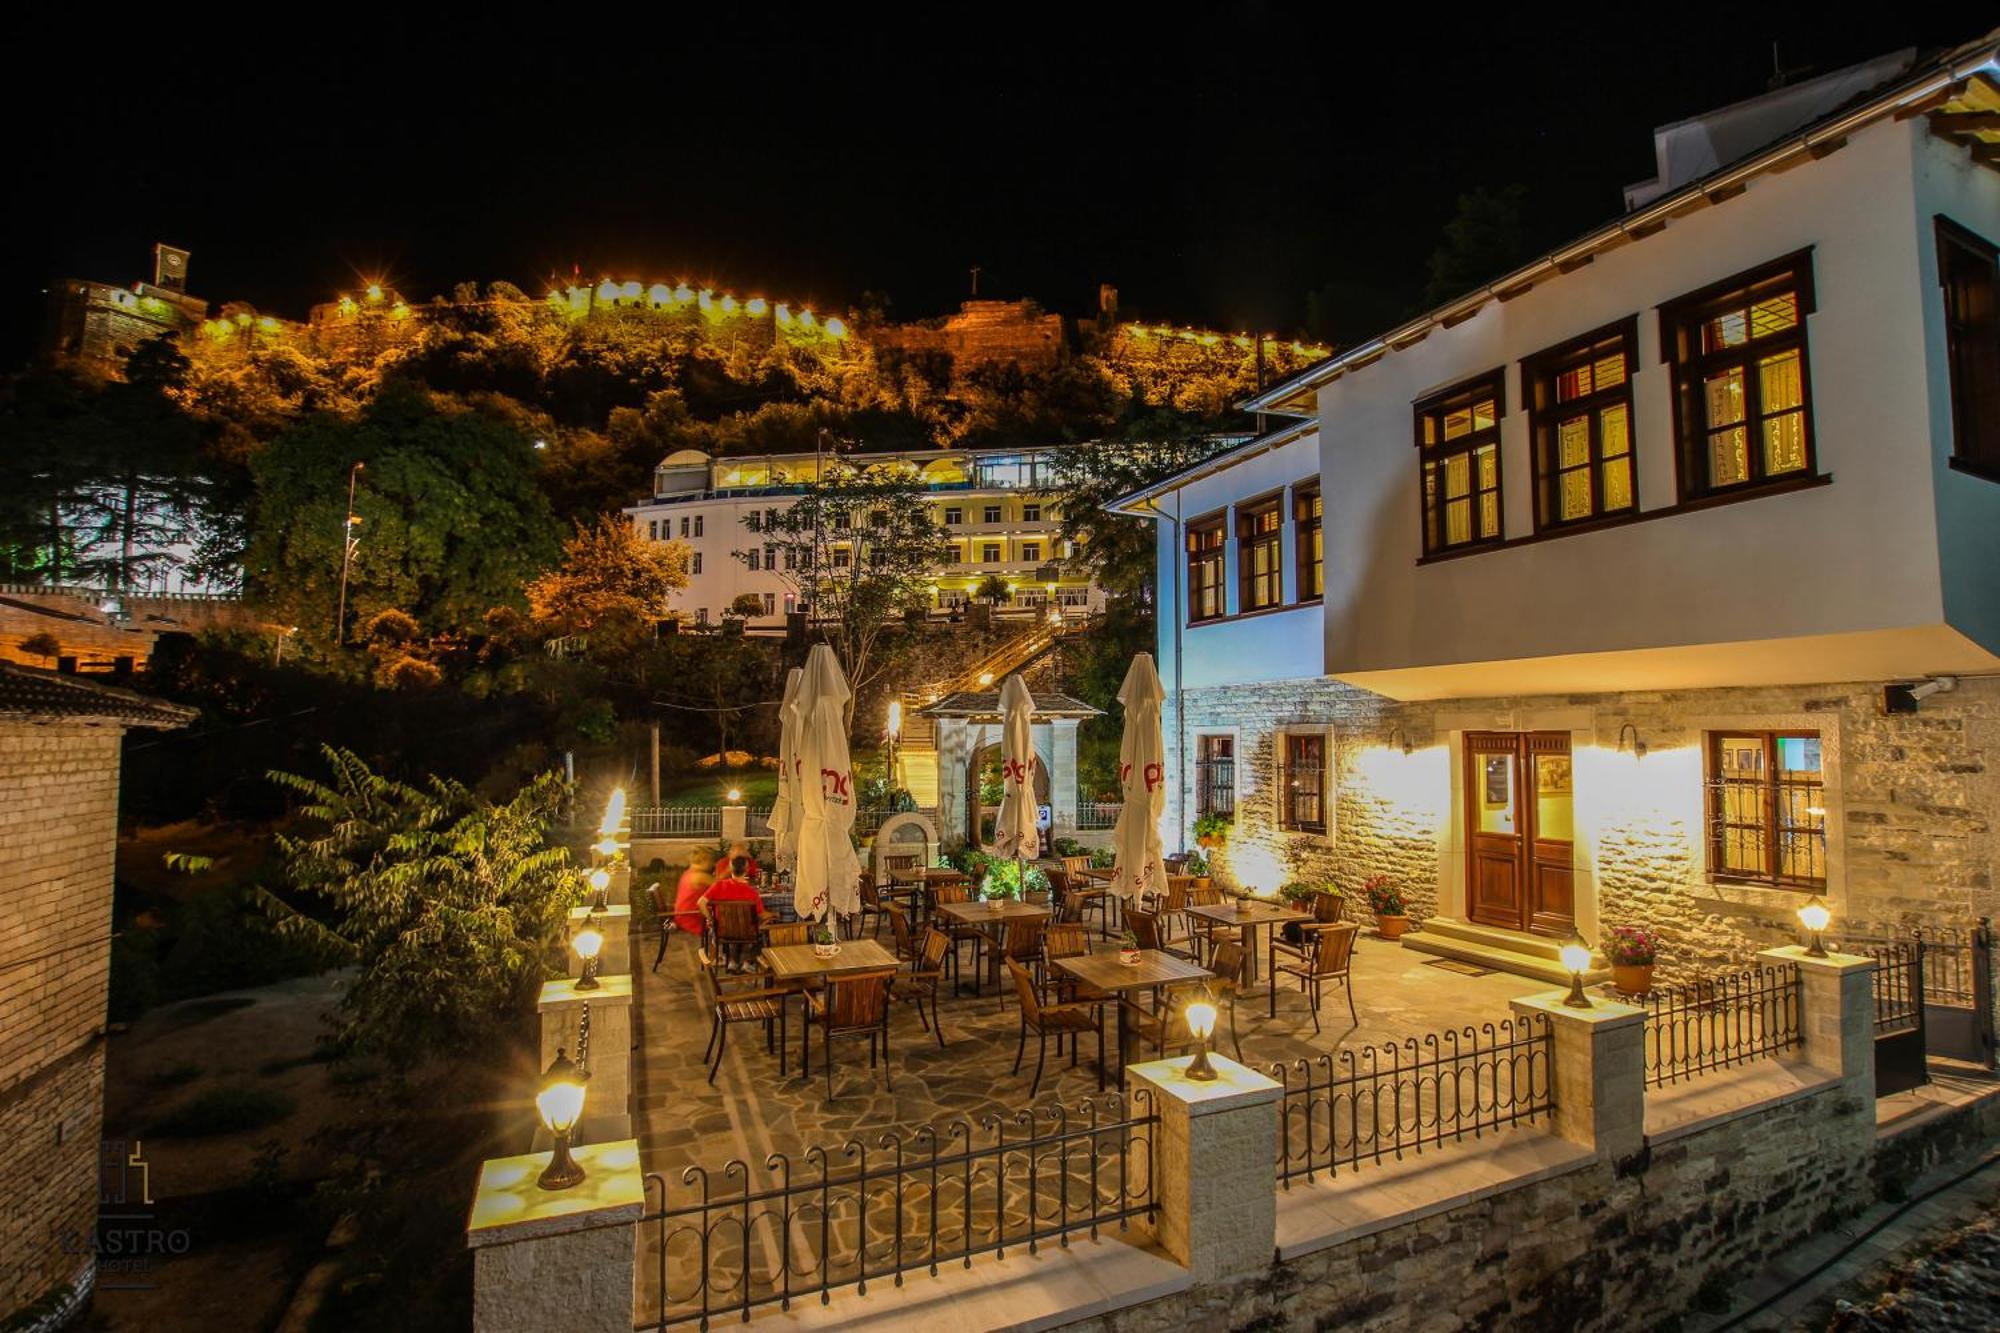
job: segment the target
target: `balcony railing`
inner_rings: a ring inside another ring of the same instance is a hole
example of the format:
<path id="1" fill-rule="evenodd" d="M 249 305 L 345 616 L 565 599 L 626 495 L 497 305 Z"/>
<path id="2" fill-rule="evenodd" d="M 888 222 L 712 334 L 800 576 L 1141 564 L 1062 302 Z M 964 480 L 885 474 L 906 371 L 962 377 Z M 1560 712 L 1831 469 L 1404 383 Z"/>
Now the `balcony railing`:
<path id="1" fill-rule="evenodd" d="M 1074 828 L 1080 831 L 1100 831 L 1114 829 L 1122 810 L 1122 802 L 1082 802 L 1076 808 L 1076 817 Z"/>
<path id="2" fill-rule="evenodd" d="M 1802 1045 L 1800 983 L 1797 966 L 1761 966 L 1677 985 L 1655 988 L 1645 999 L 1645 1081 L 1648 1088 L 1668 1085 L 1713 1071 L 1774 1056 Z"/>
<path id="3" fill-rule="evenodd" d="M 1420 1037 L 1271 1066 L 1270 1075 L 1285 1085 L 1276 1171 L 1286 1189 L 1296 1179 L 1313 1180 L 1322 1171 L 1329 1176 L 1471 1137 L 1475 1139 L 1553 1112 L 1553 1034 L 1545 1016 L 1528 1016 L 1426 1034 Z"/>
<path id="4" fill-rule="evenodd" d="M 693 1165 L 674 1181 L 649 1173 L 640 1299 L 641 1327 L 708 1326 L 718 1315 L 747 1321 L 758 1308 L 816 1296 L 825 1305 L 835 1289 L 889 1280 L 920 1270 L 935 1276 L 943 1264 L 972 1265 L 973 1257 L 1024 1246 L 1031 1255 L 1048 1242 L 1067 1248 L 1072 1236 L 1127 1226 L 1154 1211 L 1150 1134 L 1159 1117 L 1143 1088 L 1126 1100 L 1112 1094 L 1068 1108 L 1056 1105 L 897 1133 L 807 1149 L 800 1159 L 774 1152 L 759 1169 L 737 1158 L 716 1171 Z"/>

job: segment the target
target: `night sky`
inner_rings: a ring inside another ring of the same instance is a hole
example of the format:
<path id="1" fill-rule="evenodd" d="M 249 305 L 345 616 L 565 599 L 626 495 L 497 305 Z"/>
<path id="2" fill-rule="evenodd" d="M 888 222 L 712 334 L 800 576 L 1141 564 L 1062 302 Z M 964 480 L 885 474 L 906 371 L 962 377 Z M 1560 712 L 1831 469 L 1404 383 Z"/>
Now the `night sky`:
<path id="1" fill-rule="evenodd" d="M 419 301 L 464 280 L 509 279 L 536 293 L 553 273 L 680 279 L 832 309 L 878 292 L 898 319 L 942 313 L 966 296 L 970 266 L 981 265 L 981 295 L 1030 296 L 1069 314 L 1093 310 L 1099 281 L 1116 283 L 1127 313 L 1181 322 L 1293 332 L 1314 289 L 1333 287 L 1336 333 L 1361 338 L 1411 305 L 1457 193 L 1477 185 L 1528 184 L 1535 239 L 1550 243 L 1617 214 L 1622 184 L 1653 175 L 1649 127 L 1763 91 L 1778 38 L 1785 65 L 1825 70 L 1901 46 L 1938 47 L 1976 36 L 1976 10 L 1875 9 L 1830 25 L 1831 8 L 1730 7 L 1713 23 L 1686 8 L 1639 7 L 1622 28 L 1614 10 L 1495 8 L 1484 25 L 1413 5 L 1400 37 L 1380 26 L 1398 7 L 1240 5 L 1203 10 L 940 6 L 897 14 L 826 4 L 789 16 L 773 5 L 708 5 L 741 24 L 549 6 L 517 19 L 458 5 L 436 17 L 295 6 L 225 23 L 165 7 L 146 20 L 83 6 L 7 20 L 14 59 L 4 89 L 13 195 L 1 285 L 6 365 L 20 362 L 40 328 L 42 288 L 59 275 L 127 282 L 143 276 L 156 238 L 193 249 L 191 290 L 290 316 L 377 271 Z"/>

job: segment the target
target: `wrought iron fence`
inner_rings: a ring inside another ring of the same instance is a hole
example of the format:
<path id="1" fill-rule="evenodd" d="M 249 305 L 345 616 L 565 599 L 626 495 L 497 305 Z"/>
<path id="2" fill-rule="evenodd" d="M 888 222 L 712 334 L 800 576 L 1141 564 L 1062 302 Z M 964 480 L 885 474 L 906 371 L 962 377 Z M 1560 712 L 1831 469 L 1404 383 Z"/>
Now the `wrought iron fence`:
<path id="1" fill-rule="evenodd" d="M 1801 1045 L 1799 974 L 1794 964 L 1752 968 L 1672 986 L 1656 987 L 1645 999 L 1645 1082 L 1648 1087 L 1668 1085 L 1712 1071 L 1768 1057 Z"/>
<path id="2" fill-rule="evenodd" d="M 1108 830 L 1115 827 L 1122 809 L 1122 802 L 1080 802 L 1076 809 L 1076 821 L 1074 827 L 1078 830 Z"/>
<path id="3" fill-rule="evenodd" d="M 690 837 L 721 836 L 721 806 L 667 806 L 663 807 L 637 807 L 628 812 L 631 834 L 636 837 Z"/>
<path id="4" fill-rule="evenodd" d="M 870 1147 L 853 1138 L 834 1149 L 811 1146 L 798 1162 L 783 1152 L 769 1155 L 760 1174 L 739 1158 L 715 1173 L 697 1165 L 680 1172 L 677 1188 L 661 1175 L 648 1173 L 640 1327 L 665 1328 L 693 1323 L 705 1329 L 718 1314 L 748 1320 L 755 1309 L 816 1295 L 824 1305 L 834 1289 L 890 1279 L 900 1286 L 904 1273 L 955 1262 L 969 1268 L 975 1256 L 1025 1246 L 1031 1254 L 1048 1241 L 1067 1248 L 1072 1236 L 1153 1216 L 1151 1133 L 1159 1118 L 1145 1090 L 1136 1089 L 1128 1102 L 1114 1093 L 1069 1107 L 1057 1105 L 919 1129 L 911 1136 L 885 1132 Z"/>
<path id="5" fill-rule="evenodd" d="M 1287 1189 L 1295 1178 L 1314 1179 L 1319 1171 L 1331 1175 L 1469 1137 L 1476 1138 L 1553 1112 L 1553 1032 L 1545 1015 L 1526 1015 L 1519 1018 L 1432 1033 L 1415 1038 L 1271 1066 L 1271 1076 L 1285 1085 L 1276 1168 L 1278 1179 Z"/>
<path id="6" fill-rule="evenodd" d="M 1922 943 L 1923 993 L 1928 1003 L 1976 1007 L 1990 984 L 1992 941 L 1991 923 L 1982 917 L 1978 925 L 1967 927 L 1928 925 L 1903 929 L 1870 927 L 1843 933 L 1842 948 L 1874 957 L 1882 946 Z"/>
<path id="7" fill-rule="evenodd" d="M 1874 1029 L 1877 1036 L 1919 1029 L 1922 1025 L 1922 1010 L 1926 998 L 1924 982 L 1928 972 L 1925 944 L 1921 939 L 1864 944 L 1855 951 L 1874 960 L 1877 965 L 1870 979 L 1874 1008 Z"/>

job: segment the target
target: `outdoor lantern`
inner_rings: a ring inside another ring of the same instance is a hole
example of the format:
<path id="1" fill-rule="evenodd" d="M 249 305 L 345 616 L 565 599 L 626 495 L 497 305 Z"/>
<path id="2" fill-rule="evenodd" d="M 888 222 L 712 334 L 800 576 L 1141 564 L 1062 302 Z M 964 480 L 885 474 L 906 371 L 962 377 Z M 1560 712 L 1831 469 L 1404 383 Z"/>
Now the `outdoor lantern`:
<path id="1" fill-rule="evenodd" d="M 607 835 L 593 846 L 593 850 L 601 857 L 608 859 L 615 857 L 620 849 L 620 845 L 614 837 Z"/>
<path id="2" fill-rule="evenodd" d="M 1204 992 L 1202 998 L 1190 1002 L 1183 1011 L 1190 1033 L 1196 1044 L 1195 1055 L 1185 1071 L 1187 1078 L 1202 1081 L 1212 1081 L 1219 1076 L 1209 1061 L 1210 1040 L 1217 1018 L 1217 1009 L 1211 997 Z"/>
<path id="3" fill-rule="evenodd" d="M 893 741 L 900 733 L 902 717 L 902 706 L 900 700 L 892 700 L 888 702 L 886 731 L 889 738 Z"/>
<path id="4" fill-rule="evenodd" d="M 586 1177 L 584 1171 L 570 1153 L 570 1137 L 581 1116 L 585 1098 L 585 1075 L 560 1049 L 544 1075 L 535 1102 L 542 1122 L 554 1138 L 552 1154 L 548 1165 L 538 1178 L 540 1187 L 549 1191 L 572 1188 Z"/>
<path id="5" fill-rule="evenodd" d="M 1809 942 L 1805 956 L 1816 958 L 1823 958 L 1828 956 L 1823 943 L 1823 933 L 1830 922 L 1830 910 L 1818 896 L 1814 895 L 1808 902 L 1797 910 L 1798 919 L 1809 933 Z"/>
<path id="6" fill-rule="evenodd" d="M 1574 927 L 1571 934 L 1560 950 L 1560 957 L 1563 967 L 1571 973 L 1570 991 L 1563 1002 L 1566 1006 L 1582 1008 L 1593 1007 L 1583 988 L 1583 974 L 1591 964 L 1591 949 Z"/>
<path id="7" fill-rule="evenodd" d="M 614 788 L 607 805 L 604 819 L 600 826 L 600 833 L 608 836 L 616 834 L 623 825 L 626 805 L 625 795 L 622 788 Z"/>
<path id="8" fill-rule="evenodd" d="M 589 882 L 594 892 L 593 900 L 590 910 L 594 915 L 608 911 L 608 891 L 611 878 L 609 872 L 601 867 L 592 871 L 589 876 Z"/>
<path id="9" fill-rule="evenodd" d="M 578 990 L 598 989 L 597 973 L 599 962 L 599 957 L 604 941 L 602 933 L 593 928 L 587 927 L 576 934 L 572 942 L 574 950 L 583 961 L 583 970 L 574 988 Z"/>
<path id="10" fill-rule="evenodd" d="M 726 798 L 731 804 L 740 803 L 742 796 L 740 789 L 732 787 L 726 793 Z"/>

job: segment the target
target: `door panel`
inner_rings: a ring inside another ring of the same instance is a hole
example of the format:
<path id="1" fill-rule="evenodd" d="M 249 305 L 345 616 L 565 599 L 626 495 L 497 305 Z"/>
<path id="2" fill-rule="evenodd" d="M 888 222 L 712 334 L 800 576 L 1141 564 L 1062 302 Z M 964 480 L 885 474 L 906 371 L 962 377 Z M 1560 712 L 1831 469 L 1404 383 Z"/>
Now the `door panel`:
<path id="1" fill-rule="evenodd" d="M 1524 733 L 1472 732 L 1465 737 L 1467 881 L 1467 916 L 1476 923 L 1552 935 L 1567 935 L 1574 922 L 1572 773 L 1569 735 L 1561 732 Z"/>
<path id="2" fill-rule="evenodd" d="M 1466 740 L 1466 814 L 1468 826 L 1468 917 L 1475 922 L 1516 929 L 1524 910 L 1520 818 L 1519 750 L 1512 733 L 1468 733 Z"/>
<path id="3" fill-rule="evenodd" d="M 1573 844 L 1573 774 L 1568 733 L 1533 733 L 1523 738 L 1534 779 L 1533 826 L 1529 848 L 1527 917 L 1522 928 L 1543 934 L 1567 936 L 1574 927 Z"/>

